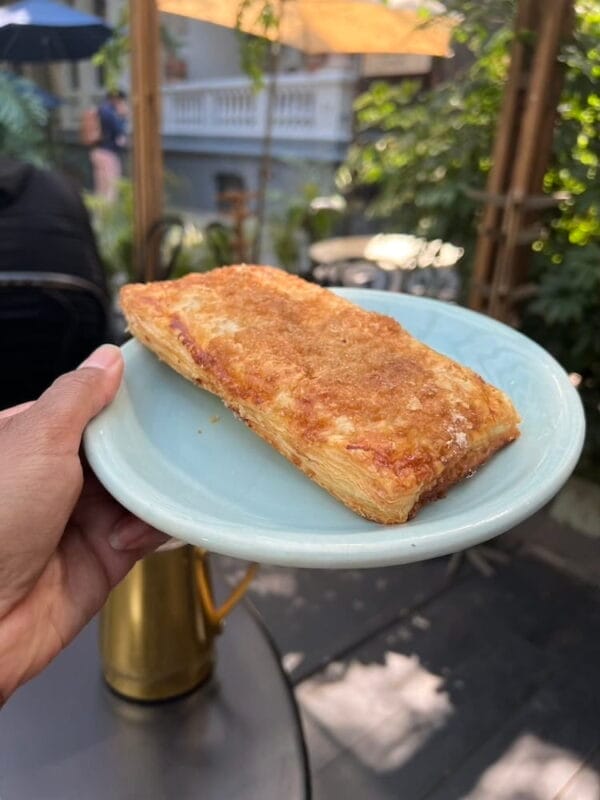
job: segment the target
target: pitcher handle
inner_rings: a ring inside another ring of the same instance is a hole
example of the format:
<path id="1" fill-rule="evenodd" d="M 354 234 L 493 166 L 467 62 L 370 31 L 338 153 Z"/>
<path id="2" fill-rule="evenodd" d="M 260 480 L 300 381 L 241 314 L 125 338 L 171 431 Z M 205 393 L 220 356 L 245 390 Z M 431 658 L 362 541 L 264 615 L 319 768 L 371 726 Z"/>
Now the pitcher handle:
<path id="1" fill-rule="evenodd" d="M 243 577 L 236 587 L 232 589 L 230 595 L 219 607 L 215 606 L 205 552 L 196 547 L 194 561 L 196 578 L 200 599 L 210 633 L 215 634 L 219 632 L 223 621 L 244 596 L 256 574 L 258 567 L 257 563 L 249 564 Z"/>

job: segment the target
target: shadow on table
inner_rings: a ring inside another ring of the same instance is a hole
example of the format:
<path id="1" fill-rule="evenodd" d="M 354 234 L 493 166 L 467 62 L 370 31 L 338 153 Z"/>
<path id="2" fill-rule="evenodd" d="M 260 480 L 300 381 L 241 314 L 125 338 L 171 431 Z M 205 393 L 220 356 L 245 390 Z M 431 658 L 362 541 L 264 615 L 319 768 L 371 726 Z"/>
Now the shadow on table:
<path id="1" fill-rule="evenodd" d="M 333 797 L 417 800 L 476 800 L 598 800 L 600 796 L 600 690 L 597 679 L 600 666 L 600 595 L 532 560 L 516 558 L 490 580 L 465 569 L 454 583 L 445 582 L 445 559 L 405 567 L 360 571 L 314 571 L 265 567 L 251 595 L 280 648 L 300 701 L 311 759 L 316 800 Z M 222 569 L 233 575 L 238 562 L 221 560 Z"/>

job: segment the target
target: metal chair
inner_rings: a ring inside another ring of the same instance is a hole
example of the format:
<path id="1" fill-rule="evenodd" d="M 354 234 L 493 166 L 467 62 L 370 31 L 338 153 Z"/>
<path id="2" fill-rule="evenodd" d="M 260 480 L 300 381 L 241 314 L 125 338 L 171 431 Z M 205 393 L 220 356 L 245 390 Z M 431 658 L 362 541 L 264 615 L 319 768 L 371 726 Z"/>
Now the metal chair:
<path id="1" fill-rule="evenodd" d="M 86 279 L 62 273 L 33 271 L 0 271 L 0 409 L 37 398 L 59 375 L 76 367 L 96 346 L 113 339 L 110 323 L 109 298 L 97 285 Z"/>

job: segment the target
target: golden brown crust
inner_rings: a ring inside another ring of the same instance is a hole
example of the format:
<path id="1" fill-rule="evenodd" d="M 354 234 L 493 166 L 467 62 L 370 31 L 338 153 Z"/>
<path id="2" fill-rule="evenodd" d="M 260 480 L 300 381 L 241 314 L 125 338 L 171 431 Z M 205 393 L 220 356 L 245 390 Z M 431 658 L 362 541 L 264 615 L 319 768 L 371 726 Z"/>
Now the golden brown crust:
<path id="1" fill-rule="evenodd" d="M 477 374 L 418 342 L 391 318 L 362 309 L 324 289 L 271 267 L 235 266 L 170 281 L 124 286 L 120 301 L 132 333 L 179 373 L 221 397 L 248 425 L 313 479 L 356 512 L 382 524 L 404 522 L 426 501 L 434 499 L 517 436 L 519 417 L 507 396 L 484 381 Z"/>

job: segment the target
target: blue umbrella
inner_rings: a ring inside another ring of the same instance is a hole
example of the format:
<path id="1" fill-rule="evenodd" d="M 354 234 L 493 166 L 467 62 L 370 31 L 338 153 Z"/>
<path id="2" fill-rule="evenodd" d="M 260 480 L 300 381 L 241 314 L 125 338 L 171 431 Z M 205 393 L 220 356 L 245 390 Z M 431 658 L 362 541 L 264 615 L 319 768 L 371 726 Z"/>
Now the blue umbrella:
<path id="1" fill-rule="evenodd" d="M 0 8 L 0 61 L 8 61 L 14 63 L 60 61 L 75 61 L 90 58 L 112 36 L 112 29 L 100 18 L 82 12 L 51 0 L 24 0 Z"/>

